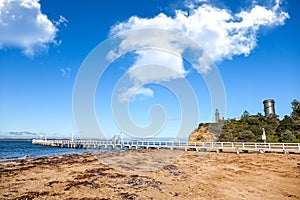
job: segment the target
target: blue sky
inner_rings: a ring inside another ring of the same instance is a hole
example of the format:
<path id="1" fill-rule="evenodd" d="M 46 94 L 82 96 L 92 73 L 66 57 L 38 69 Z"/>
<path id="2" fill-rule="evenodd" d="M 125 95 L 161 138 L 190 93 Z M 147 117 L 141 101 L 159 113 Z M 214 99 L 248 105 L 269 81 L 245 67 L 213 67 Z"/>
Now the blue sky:
<path id="1" fill-rule="evenodd" d="M 72 97 L 76 78 L 84 60 L 95 47 L 112 36 L 127 31 L 144 28 L 157 28 L 180 32 L 200 45 L 217 67 L 223 81 L 226 97 L 226 110 L 222 107 L 221 111 L 226 119 L 241 115 L 245 109 L 252 114 L 263 113 L 262 99 L 275 98 L 276 112 L 281 118 L 292 111 L 290 103 L 293 99 L 300 99 L 300 39 L 300 16 L 299 12 L 300 4 L 298 0 L 280 1 L 239 1 L 223 1 L 219 0 L 193 1 L 131 0 L 126 3 L 114 0 L 109 2 L 86 0 L 73 1 L 70 8 L 70 1 L 46 0 L 38 1 L 30 0 L 25 3 L 20 0 L 14 1 L 0 0 L 0 136 L 20 136 L 13 133 L 26 131 L 24 135 L 28 132 L 58 137 L 69 136 L 73 133 L 81 132 L 81 137 L 85 134 L 74 121 L 72 106 Z M 211 97 L 202 75 L 208 72 L 206 68 L 194 68 L 184 61 L 185 57 L 181 55 L 174 56 L 165 51 L 151 51 L 128 52 L 112 62 L 103 75 L 95 92 L 95 111 L 97 120 L 104 134 L 108 138 L 127 128 L 119 127 L 122 123 L 113 117 L 111 96 L 119 80 L 127 73 L 127 82 L 125 96 L 130 89 L 137 89 L 129 101 L 129 109 L 132 121 L 142 127 L 151 124 L 148 113 L 151 106 L 159 104 L 164 106 L 167 120 L 159 136 L 168 136 L 175 137 L 183 121 L 178 98 L 162 85 L 183 78 L 189 81 L 196 94 L 199 111 L 196 122 L 208 122 L 213 120 Z M 147 73 L 143 69 L 134 71 L 139 65 L 156 64 L 173 66 L 174 74 L 158 72 L 153 74 Z M 146 35 L 139 37 L 136 43 L 143 44 Z M 174 49 L 175 55 L 183 49 Z M 160 118 L 159 114 L 153 118 Z M 189 127 L 192 131 L 195 127 Z"/>

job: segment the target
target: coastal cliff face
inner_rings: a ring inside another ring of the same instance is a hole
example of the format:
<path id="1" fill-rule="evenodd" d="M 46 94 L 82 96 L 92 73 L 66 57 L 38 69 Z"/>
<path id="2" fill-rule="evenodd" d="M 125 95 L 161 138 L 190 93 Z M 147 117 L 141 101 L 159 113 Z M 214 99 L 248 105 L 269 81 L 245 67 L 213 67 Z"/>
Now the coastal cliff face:
<path id="1" fill-rule="evenodd" d="M 210 127 L 209 129 L 209 124 L 199 124 L 198 128 L 193 131 L 190 135 L 189 137 L 189 141 L 190 143 L 199 142 L 213 142 L 217 140 L 216 134 L 211 132 Z"/>

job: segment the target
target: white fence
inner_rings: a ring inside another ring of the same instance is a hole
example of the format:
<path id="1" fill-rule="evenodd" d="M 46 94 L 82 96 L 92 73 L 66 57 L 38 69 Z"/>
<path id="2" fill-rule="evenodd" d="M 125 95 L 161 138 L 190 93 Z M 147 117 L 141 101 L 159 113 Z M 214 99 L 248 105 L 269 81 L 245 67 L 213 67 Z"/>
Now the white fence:
<path id="1" fill-rule="evenodd" d="M 165 148 L 173 150 L 176 149 L 192 150 L 199 151 L 214 151 L 218 152 L 233 151 L 237 153 L 244 152 L 255 151 L 263 153 L 268 152 L 296 153 L 300 153 L 300 143 L 254 143 L 232 142 L 199 142 L 191 143 L 179 141 L 155 141 L 125 140 L 114 140 L 116 141 L 108 140 L 33 140 L 32 143 L 37 144 L 51 146 L 71 148 L 77 148 L 100 149 L 137 149 L 146 148 L 144 149 L 155 148 L 159 149 L 161 148 Z"/>

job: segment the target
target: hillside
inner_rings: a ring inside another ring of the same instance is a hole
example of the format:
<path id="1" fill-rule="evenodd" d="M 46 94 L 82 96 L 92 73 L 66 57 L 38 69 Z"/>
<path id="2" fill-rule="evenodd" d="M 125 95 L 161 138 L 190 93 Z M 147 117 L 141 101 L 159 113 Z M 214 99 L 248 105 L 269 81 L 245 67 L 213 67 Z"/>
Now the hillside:
<path id="1" fill-rule="evenodd" d="M 207 124 L 200 123 L 197 129 L 196 129 L 191 133 L 189 138 L 189 142 L 193 143 L 196 142 L 212 142 L 217 140 L 217 134 L 214 133 L 216 132 L 212 132 L 211 126 L 214 126 L 214 124 L 205 123 Z"/>
<path id="2" fill-rule="evenodd" d="M 267 138 L 267 142 L 300 142 L 300 103 L 298 100 L 294 100 L 291 104 L 292 104 L 292 113 L 288 116 L 286 114 L 282 120 L 279 119 L 277 115 L 266 117 L 259 113 L 255 115 L 250 115 L 246 110 L 243 114 L 239 120 L 235 119 L 231 119 L 223 121 L 217 124 L 213 123 L 200 123 L 198 127 L 191 134 L 189 138 L 189 142 L 201 142 L 220 141 L 243 142 L 263 142 L 261 137 L 263 132 L 264 127 L 266 134 Z"/>

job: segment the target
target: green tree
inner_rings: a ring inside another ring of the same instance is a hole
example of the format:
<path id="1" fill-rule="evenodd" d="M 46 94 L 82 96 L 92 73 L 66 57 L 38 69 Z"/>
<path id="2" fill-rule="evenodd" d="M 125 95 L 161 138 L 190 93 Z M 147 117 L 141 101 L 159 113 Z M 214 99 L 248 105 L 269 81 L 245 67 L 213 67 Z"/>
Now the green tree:
<path id="1" fill-rule="evenodd" d="M 220 137 L 220 135 L 223 130 L 223 124 L 221 123 L 213 123 L 215 124 L 211 124 L 208 128 L 208 132 L 215 134 L 216 137 Z"/>
<path id="2" fill-rule="evenodd" d="M 282 139 L 287 142 L 291 142 L 292 140 L 296 138 L 290 130 L 286 130 L 282 135 Z"/>
<path id="3" fill-rule="evenodd" d="M 247 118 L 248 118 L 250 114 L 249 113 L 247 110 L 245 110 L 242 115 L 241 117 L 242 119 Z"/>
<path id="4" fill-rule="evenodd" d="M 246 130 L 242 131 L 238 136 L 238 138 L 239 140 L 247 142 L 254 141 L 256 140 L 255 136 L 252 131 Z"/>
<path id="5" fill-rule="evenodd" d="M 297 132 L 300 131 L 300 102 L 297 100 L 292 100 L 294 101 L 290 104 L 292 104 L 292 108 L 293 110 L 291 114 L 291 116 L 294 122 L 294 125 L 293 130 Z"/>
<path id="6" fill-rule="evenodd" d="M 259 119 L 257 118 L 259 117 L 253 116 L 249 117 L 246 119 L 246 121 L 248 124 L 249 125 L 259 125 L 260 123 Z"/>
<path id="7" fill-rule="evenodd" d="M 287 130 L 294 130 L 294 128 L 295 124 L 293 119 L 289 116 L 285 115 L 283 119 L 281 120 L 279 125 L 276 130 L 276 132 L 281 134 L 282 133 Z"/>
<path id="8" fill-rule="evenodd" d="M 259 117 L 263 117 L 262 113 L 258 112 L 257 115 Z"/>
<path id="9" fill-rule="evenodd" d="M 291 104 L 292 104 L 292 110 L 291 117 L 296 120 L 298 120 L 300 117 L 300 103 L 299 101 L 295 99 L 296 100 L 293 100 Z"/>

